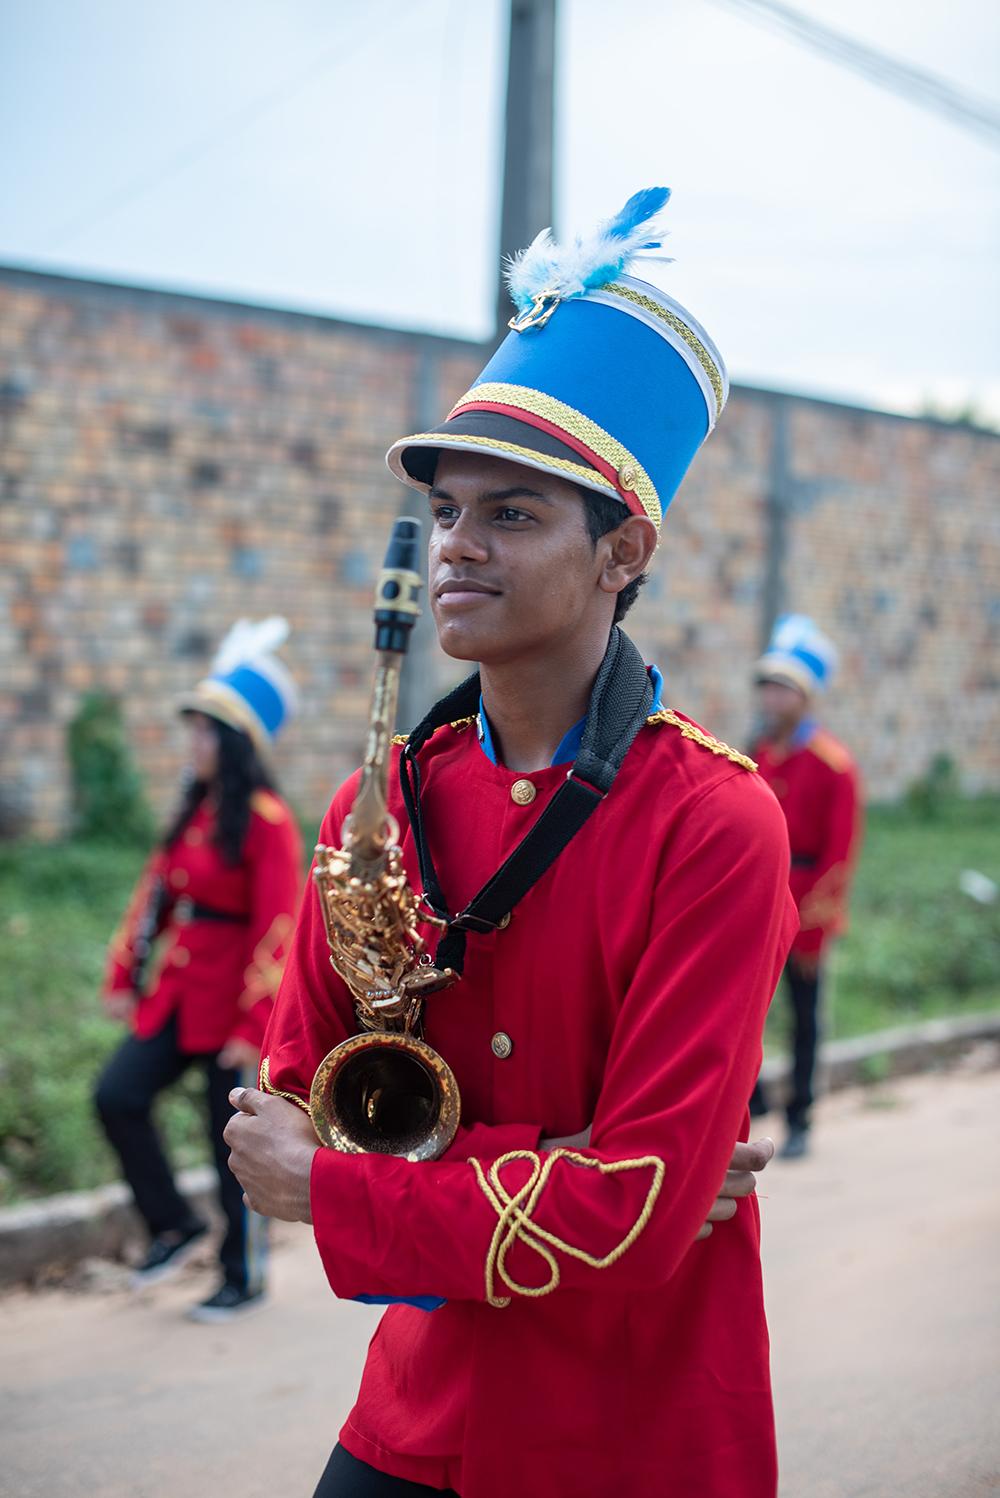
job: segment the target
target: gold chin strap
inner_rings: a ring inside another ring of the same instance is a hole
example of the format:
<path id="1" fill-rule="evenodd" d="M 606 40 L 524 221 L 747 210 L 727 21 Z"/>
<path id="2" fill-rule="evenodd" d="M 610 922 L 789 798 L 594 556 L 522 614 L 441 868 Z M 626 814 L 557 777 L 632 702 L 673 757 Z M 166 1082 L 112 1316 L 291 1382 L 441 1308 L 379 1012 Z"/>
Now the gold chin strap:
<path id="1" fill-rule="evenodd" d="M 498 1217 L 485 1262 L 486 1303 L 499 1309 L 510 1304 L 510 1297 L 496 1295 L 497 1276 L 512 1293 L 535 1299 L 551 1293 L 560 1284 L 560 1269 L 552 1248 L 575 1258 L 594 1269 L 604 1269 L 615 1263 L 632 1245 L 649 1221 L 665 1176 L 665 1161 L 655 1156 L 607 1162 L 560 1147 L 547 1154 L 544 1163 L 537 1153 L 527 1150 L 511 1151 L 493 1162 L 487 1173 L 475 1157 L 469 1161 L 476 1173 L 478 1184 Z M 643 1206 L 630 1231 L 608 1254 L 599 1258 L 563 1240 L 531 1220 L 554 1165 L 560 1159 L 606 1176 L 648 1167 L 654 1174 Z M 517 1282 L 505 1267 L 508 1253 L 518 1239 L 545 1262 L 550 1276 L 542 1286 L 524 1286 Z M 529 1161 L 532 1168 L 526 1182 L 511 1196 L 499 1177 L 504 1166 L 518 1160 Z"/>

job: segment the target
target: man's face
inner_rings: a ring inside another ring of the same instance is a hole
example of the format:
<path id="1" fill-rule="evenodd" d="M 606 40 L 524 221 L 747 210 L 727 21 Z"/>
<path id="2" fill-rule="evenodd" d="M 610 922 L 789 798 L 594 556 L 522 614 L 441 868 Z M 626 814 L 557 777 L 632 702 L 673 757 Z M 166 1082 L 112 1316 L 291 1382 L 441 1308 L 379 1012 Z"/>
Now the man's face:
<path id="1" fill-rule="evenodd" d="M 757 686 L 759 716 L 766 734 L 775 738 L 792 734 L 805 714 L 808 704 L 805 694 L 796 686 L 777 681 L 764 681 Z"/>
<path id="2" fill-rule="evenodd" d="M 441 454 L 429 498 L 432 516 L 429 550 L 429 595 L 441 646 L 452 658 L 498 664 L 550 648 L 580 635 L 581 629 L 611 623 L 615 596 L 599 586 L 608 548 L 591 543 L 582 499 L 572 483 L 502 459 L 459 452 Z"/>

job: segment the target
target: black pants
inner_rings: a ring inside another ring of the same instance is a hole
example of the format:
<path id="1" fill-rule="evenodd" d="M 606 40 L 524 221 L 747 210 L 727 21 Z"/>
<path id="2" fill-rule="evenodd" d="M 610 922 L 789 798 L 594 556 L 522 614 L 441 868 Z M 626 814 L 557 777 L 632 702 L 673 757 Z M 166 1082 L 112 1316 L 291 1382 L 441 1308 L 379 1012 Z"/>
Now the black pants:
<path id="1" fill-rule="evenodd" d="M 441 1490 L 382 1473 L 354 1457 L 338 1444 L 334 1449 L 312 1498 L 426 1498 L 430 1495 L 436 1495 L 440 1498 L 459 1498 L 452 1489 Z"/>
<path id="2" fill-rule="evenodd" d="M 792 1016 L 792 1069 L 791 1090 L 786 1110 L 789 1127 L 807 1128 L 813 1097 L 813 1085 L 819 1029 L 820 972 L 806 975 L 791 958 L 783 971 L 784 985 L 791 1002 Z M 763 1084 L 758 1080 L 750 1101 L 750 1114 L 757 1116 L 768 1111 L 769 1107 Z"/>
<path id="3" fill-rule="evenodd" d="M 239 1072 L 217 1066 L 217 1053 L 194 1055 L 181 1053 L 177 1044 L 176 1021 L 173 1016 L 163 1029 L 147 1040 L 129 1036 L 112 1056 L 99 1079 L 94 1096 L 95 1106 L 109 1141 L 117 1153 L 137 1207 L 152 1236 L 194 1227 L 200 1220 L 178 1190 L 152 1118 L 152 1105 L 158 1094 L 178 1080 L 191 1065 L 199 1065 L 205 1072 L 209 1130 L 227 1230 L 219 1254 L 226 1280 L 242 1289 L 262 1288 L 265 1255 L 264 1220 L 248 1212 L 242 1201 L 242 1187 L 229 1169 L 223 1132 L 233 1111 L 227 1095 L 240 1081 Z"/>

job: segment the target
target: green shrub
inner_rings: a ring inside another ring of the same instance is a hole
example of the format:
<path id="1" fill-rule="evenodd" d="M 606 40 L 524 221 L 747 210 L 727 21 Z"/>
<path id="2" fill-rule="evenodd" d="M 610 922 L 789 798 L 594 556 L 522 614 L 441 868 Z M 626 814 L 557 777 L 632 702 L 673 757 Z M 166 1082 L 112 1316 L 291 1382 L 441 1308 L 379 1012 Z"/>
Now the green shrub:
<path id="1" fill-rule="evenodd" d="M 913 783 L 907 792 L 906 804 L 918 816 L 926 820 L 935 819 L 943 815 L 953 805 L 959 793 L 959 779 L 955 763 L 948 754 L 940 753 L 933 758 L 924 776 Z"/>
<path id="2" fill-rule="evenodd" d="M 76 715 L 69 726 L 67 745 L 73 784 L 74 832 L 81 837 L 104 839 L 124 843 L 148 845 L 154 837 L 155 827 L 134 760 L 127 742 L 119 704 L 116 699 L 102 694 L 90 694 L 84 698 Z"/>

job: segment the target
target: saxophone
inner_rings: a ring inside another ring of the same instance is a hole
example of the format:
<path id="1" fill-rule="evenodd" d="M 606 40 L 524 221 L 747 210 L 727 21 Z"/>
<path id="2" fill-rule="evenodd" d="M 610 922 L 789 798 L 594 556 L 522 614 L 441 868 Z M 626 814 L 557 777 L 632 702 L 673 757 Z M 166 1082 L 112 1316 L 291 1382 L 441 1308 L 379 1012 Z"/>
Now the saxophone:
<path id="1" fill-rule="evenodd" d="M 423 999 L 458 980 L 453 969 L 436 969 L 418 924 L 442 927 L 446 924 L 423 909 L 403 870 L 398 824 L 387 808 L 387 780 L 401 669 L 411 631 L 418 617 L 420 521 L 406 517 L 396 520 L 375 594 L 376 663 L 366 749 L 358 790 L 342 829 L 342 847 L 317 846 L 314 877 L 326 928 L 331 964 L 352 992 L 360 1032 L 333 1048 L 320 1064 L 312 1081 L 309 1112 L 322 1144 L 345 1152 L 390 1154 L 415 1161 L 439 1158 L 453 1141 L 460 1118 L 460 1093 L 450 1066 L 420 1037 Z"/>

